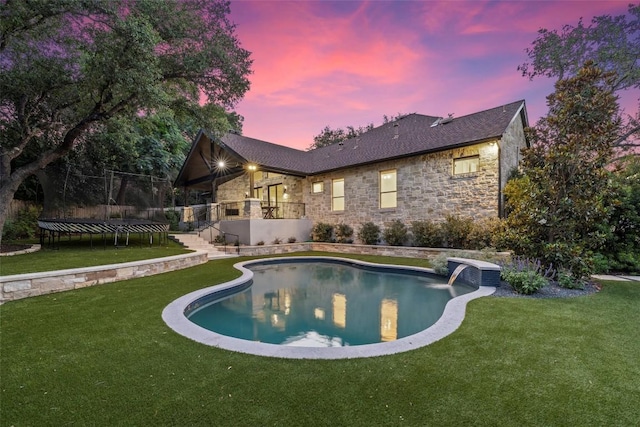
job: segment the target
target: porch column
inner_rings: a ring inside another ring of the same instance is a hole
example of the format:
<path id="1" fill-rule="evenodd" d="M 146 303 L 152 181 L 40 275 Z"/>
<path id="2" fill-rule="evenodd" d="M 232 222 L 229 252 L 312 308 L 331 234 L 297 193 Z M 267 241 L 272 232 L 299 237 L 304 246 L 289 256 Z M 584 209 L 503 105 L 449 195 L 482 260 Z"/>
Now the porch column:
<path id="1" fill-rule="evenodd" d="M 262 211 L 260 201 L 260 199 L 252 198 L 248 198 L 244 200 L 244 207 L 243 218 L 248 219 L 262 219 Z"/>

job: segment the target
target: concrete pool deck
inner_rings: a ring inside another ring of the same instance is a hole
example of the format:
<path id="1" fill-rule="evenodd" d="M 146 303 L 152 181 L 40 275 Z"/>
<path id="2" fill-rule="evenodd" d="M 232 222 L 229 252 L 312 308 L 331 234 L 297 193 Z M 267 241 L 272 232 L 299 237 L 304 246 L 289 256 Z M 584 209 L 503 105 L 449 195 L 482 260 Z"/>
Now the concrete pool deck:
<path id="1" fill-rule="evenodd" d="M 195 301 L 214 292 L 229 290 L 243 285 L 253 277 L 253 273 L 243 265 L 266 260 L 262 259 L 237 263 L 233 266 L 242 272 L 242 276 L 232 281 L 191 292 L 175 300 L 164 309 L 162 317 L 166 324 L 176 332 L 199 343 L 223 349 L 261 356 L 294 359 L 336 359 L 361 358 L 388 355 L 414 350 L 431 344 L 449 335 L 459 328 L 465 316 L 466 306 L 469 301 L 493 294 L 496 287 L 488 286 L 481 286 L 475 291 L 451 299 L 446 305 L 443 313 L 439 320 L 429 328 L 410 336 L 387 342 L 354 346 L 334 347 L 302 347 L 262 343 L 235 338 L 212 332 L 193 323 L 185 315 L 185 309 Z M 372 263 L 336 257 L 303 257 L 307 259 L 337 259 L 368 266 L 434 273 L 432 269 Z"/>

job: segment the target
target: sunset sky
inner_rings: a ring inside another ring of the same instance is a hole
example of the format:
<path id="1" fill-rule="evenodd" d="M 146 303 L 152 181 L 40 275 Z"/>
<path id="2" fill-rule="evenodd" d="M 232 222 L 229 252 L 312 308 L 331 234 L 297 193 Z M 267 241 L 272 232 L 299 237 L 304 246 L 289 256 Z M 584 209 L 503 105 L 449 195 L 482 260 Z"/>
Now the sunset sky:
<path id="1" fill-rule="evenodd" d="M 241 45 L 252 53 L 254 74 L 250 76 L 251 88 L 236 110 L 244 117 L 243 135 L 305 150 L 325 126 L 338 127 L 382 124 L 383 116 L 411 113 L 444 116 L 450 113 L 460 116 L 525 98 L 531 125 L 546 112 L 546 96 L 553 91 L 553 81 L 542 77 L 530 82 L 516 68 L 528 59 L 524 50 L 530 46 L 540 28 L 561 29 L 564 24 L 576 25 L 581 16 L 587 24 L 594 15 L 619 15 L 626 12 L 629 1 L 310 1 L 257 1 L 231 0 L 231 14 Z M 630 110 L 637 105 L 638 94 L 627 92 L 620 102 Z"/>

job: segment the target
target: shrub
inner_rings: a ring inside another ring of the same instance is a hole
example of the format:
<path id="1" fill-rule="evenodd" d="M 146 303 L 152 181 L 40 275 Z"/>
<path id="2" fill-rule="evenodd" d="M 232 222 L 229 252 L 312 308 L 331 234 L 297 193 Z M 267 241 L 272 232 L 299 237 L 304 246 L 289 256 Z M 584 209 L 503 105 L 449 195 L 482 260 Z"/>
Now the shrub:
<path id="1" fill-rule="evenodd" d="M 283 243 L 281 242 L 283 241 L 279 238 L 277 237 L 273 240 L 272 244 L 276 244 L 275 245 Z"/>
<path id="2" fill-rule="evenodd" d="M 406 242 L 408 234 L 408 230 L 404 223 L 397 219 L 394 219 L 391 223 L 383 232 L 383 238 L 388 245 L 393 246 L 402 246 Z"/>
<path id="3" fill-rule="evenodd" d="M 437 224 L 427 220 L 423 221 L 414 221 L 411 225 L 411 232 L 413 236 L 413 242 L 415 246 L 422 247 L 442 247 L 442 236 L 440 228 Z"/>
<path id="4" fill-rule="evenodd" d="M 265 244 L 265 242 L 261 240 L 262 241 L 257 242 L 256 245 L 261 246 Z"/>
<path id="5" fill-rule="evenodd" d="M 312 240 L 316 242 L 332 242 L 333 230 L 333 225 L 326 223 L 320 223 L 322 222 L 316 224 L 312 230 Z"/>
<path id="6" fill-rule="evenodd" d="M 179 226 L 180 214 L 178 211 L 174 210 L 167 210 L 164 212 L 166 218 L 169 222 L 170 228 L 171 231 L 175 231 L 179 230 Z"/>
<path id="7" fill-rule="evenodd" d="M 511 271 L 507 272 L 502 275 L 503 279 L 511 285 L 517 293 L 528 295 L 532 294 L 548 284 L 548 281 L 534 271 L 528 270 L 530 271 Z"/>
<path id="8" fill-rule="evenodd" d="M 552 279 L 555 273 L 551 265 L 545 269 L 541 261 L 522 257 L 515 257 L 510 261 L 502 264 L 501 279 L 509 283 L 514 289 L 518 293 L 529 295 L 535 292 L 548 284 L 548 280 Z"/>
<path id="9" fill-rule="evenodd" d="M 572 272 L 562 269 L 557 272 L 557 282 L 559 286 L 564 288 L 571 289 L 584 289 L 584 281 L 580 279 L 575 278 L 571 273 Z"/>
<path id="10" fill-rule="evenodd" d="M 548 243 L 543 246 L 543 257 L 545 262 L 551 265 L 555 265 L 557 269 L 569 270 L 572 276 L 579 280 L 586 280 L 593 274 L 594 270 L 593 254 L 589 253 L 581 245 L 565 242 Z"/>
<path id="11" fill-rule="evenodd" d="M 352 243 L 353 241 L 352 237 L 354 233 L 353 228 L 347 224 L 341 223 L 335 226 L 335 230 L 336 242 L 341 243 Z"/>
<path id="12" fill-rule="evenodd" d="M 374 245 L 378 243 L 380 234 L 380 228 L 372 222 L 367 222 L 362 224 L 357 236 L 363 243 L 369 245 Z"/>
<path id="13" fill-rule="evenodd" d="M 431 260 L 431 264 L 433 269 L 436 274 L 447 276 L 449 272 L 447 258 L 452 256 L 451 254 L 445 253 L 441 253 L 435 257 Z"/>
<path id="14" fill-rule="evenodd" d="M 491 247 L 496 247 L 496 238 L 502 225 L 501 220 L 497 218 L 485 218 L 475 222 L 472 222 L 472 227 L 467 237 L 468 241 L 467 243 L 469 249 L 474 249 L 479 250 Z"/>
<path id="15" fill-rule="evenodd" d="M 36 207 L 32 206 L 19 210 L 15 218 L 11 220 L 7 219 L 3 228 L 3 240 L 29 239 L 35 237 L 37 233 L 38 227 L 37 221 L 40 213 L 40 209 Z"/>
<path id="16" fill-rule="evenodd" d="M 440 225 L 444 239 L 444 246 L 453 248 L 470 249 L 469 244 L 469 236 L 473 228 L 473 220 L 470 218 L 464 218 L 448 214 L 445 218 L 445 221 Z"/>
<path id="17" fill-rule="evenodd" d="M 215 244 L 226 244 L 226 239 L 224 235 L 222 234 L 218 234 L 220 235 L 215 236 L 214 241 Z"/>
<path id="18" fill-rule="evenodd" d="M 296 237 L 292 237 L 294 236 L 288 238 L 288 243 L 295 243 L 297 241 Z"/>

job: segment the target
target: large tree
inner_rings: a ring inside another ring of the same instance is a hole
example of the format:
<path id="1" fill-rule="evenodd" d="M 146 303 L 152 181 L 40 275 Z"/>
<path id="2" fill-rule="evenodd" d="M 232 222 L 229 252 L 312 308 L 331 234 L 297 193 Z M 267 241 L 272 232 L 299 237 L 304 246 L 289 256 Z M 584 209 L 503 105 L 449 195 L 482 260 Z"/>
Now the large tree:
<path id="1" fill-rule="evenodd" d="M 538 76 L 544 76 L 561 80 L 575 76 L 587 61 L 591 61 L 605 72 L 612 73 L 613 77 L 601 82 L 614 92 L 640 89 L 640 15 L 640 5 L 629 5 L 627 14 L 616 16 L 605 15 L 594 17 L 588 26 L 580 19 L 577 25 L 565 25 L 561 31 L 544 29 L 538 30 L 538 36 L 533 42 L 531 47 L 526 49 L 529 60 L 518 67 L 523 75 L 532 79 Z M 640 120 L 640 109 L 630 112 L 616 141 L 617 147 L 626 147 L 637 146 L 639 142 Z"/>
<path id="2" fill-rule="evenodd" d="M 610 182 L 610 172 L 606 167 L 612 160 L 621 122 L 615 95 L 610 91 L 613 80 L 617 78 L 616 73 L 605 73 L 588 61 L 573 77 L 557 81 L 554 93 L 547 97 L 549 113 L 527 132 L 531 147 L 523 150 L 522 175 L 509 181 L 505 189 L 509 214 L 506 219 L 506 228 L 512 248 L 519 253 L 540 258 L 548 263 L 571 270 L 576 278 L 581 278 L 590 272 L 589 255 L 603 245 L 607 238 L 607 225 L 611 212 L 612 189 Z"/>
<path id="3" fill-rule="evenodd" d="M 4 225 L 10 202 L 21 182 L 102 130 L 104 123 L 115 118 L 133 121 L 137 117 L 165 108 L 200 119 L 205 126 L 209 120 L 200 104 L 202 99 L 217 108 L 232 109 L 249 88 L 248 76 L 251 71 L 250 53 L 242 48 L 236 37 L 234 25 L 228 20 L 229 2 L 222 0 L 6 0 L 0 10 L 0 180 L 0 233 Z"/>

